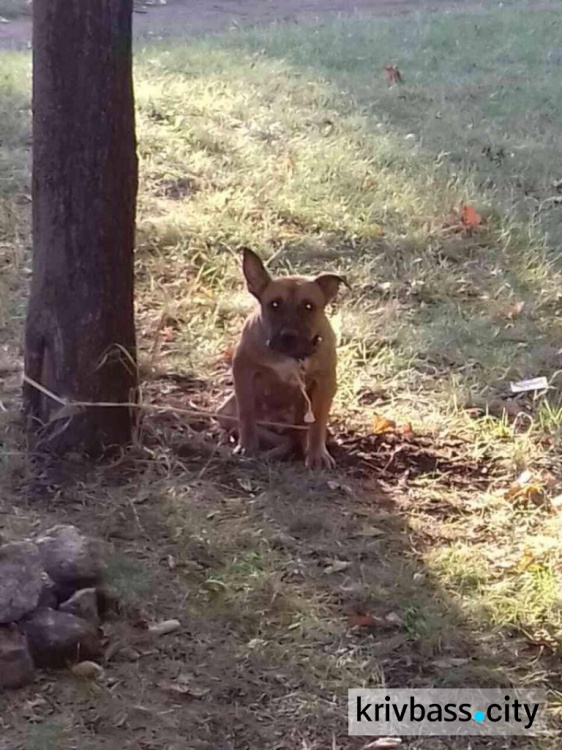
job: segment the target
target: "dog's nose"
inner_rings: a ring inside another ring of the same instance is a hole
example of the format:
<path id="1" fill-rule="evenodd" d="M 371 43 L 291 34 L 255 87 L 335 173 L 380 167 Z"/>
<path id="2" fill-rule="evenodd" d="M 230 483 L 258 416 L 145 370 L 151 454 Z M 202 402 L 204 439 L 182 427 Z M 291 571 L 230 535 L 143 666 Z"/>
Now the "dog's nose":
<path id="1" fill-rule="evenodd" d="M 288 329 L 283 329 L 279 334 L 279 340 L 281 345 L 285 348 L 289 349 L 295 345 L 298 341 L 298 335 L 295 331 Z"/>

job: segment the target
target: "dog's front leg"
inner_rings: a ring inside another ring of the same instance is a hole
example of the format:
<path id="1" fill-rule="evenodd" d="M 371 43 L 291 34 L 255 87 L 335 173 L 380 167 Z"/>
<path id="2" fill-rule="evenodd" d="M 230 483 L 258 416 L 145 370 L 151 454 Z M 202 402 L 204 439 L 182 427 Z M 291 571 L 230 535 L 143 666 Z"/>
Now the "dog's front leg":
<path id="1" fill-rule="evenodd" d="M 327 426 L 332 403 L 336 390 L 336 376 L 317 380 L 313 383 L 309 394 L 312 410 L 315 420 L 309 428 L 305 461 L 307 468 L 331 468 L 335 467 L 335 461 L 329 453 L 326 446 L 327 432 Z"/>
<path id="2" fill-rule="evenodd" d="M 256 420 L 255 387 L 255 372 L 253 367 L 242 357 L 235 356 L 232 369 L 237 406 L 239 427 L 239 441 L 236 451 L 244 455 L 251 456 L 257 454 L 259 447 L 259 441 Z"/>

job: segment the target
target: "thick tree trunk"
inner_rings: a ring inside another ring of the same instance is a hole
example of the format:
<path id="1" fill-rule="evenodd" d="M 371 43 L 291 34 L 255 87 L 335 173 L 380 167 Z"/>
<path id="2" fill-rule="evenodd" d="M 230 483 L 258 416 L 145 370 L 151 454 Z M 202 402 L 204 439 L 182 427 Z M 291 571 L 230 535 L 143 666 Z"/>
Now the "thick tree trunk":
<path id="1" fill-rule="evenodd" d="M 33 0 L 33 52 L 33 274 L 26 333 L 26 375 L 68 401 L 125 403 L 135 399 L 137 382 L 134 318 L 134 279 L 133 264 L 137 171 L 132 74 L 132 52 L 131 25 L 133 0 Z M 36 432 L 58 452 L 82 450 L 93 454 L 130 441 L 134 416 L 129 408 L 92 407 L 69 416 L 57 403 L 26 382 L 24 386 L 24 407 Z"/>

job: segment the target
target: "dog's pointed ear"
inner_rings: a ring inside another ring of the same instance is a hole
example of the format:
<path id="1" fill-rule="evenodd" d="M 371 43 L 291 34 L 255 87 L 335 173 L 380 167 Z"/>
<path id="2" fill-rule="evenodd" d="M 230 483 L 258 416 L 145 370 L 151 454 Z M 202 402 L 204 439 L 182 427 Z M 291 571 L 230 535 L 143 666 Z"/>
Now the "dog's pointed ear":
<path id="1" fill-rule="evenodd" d="M 248 290 L 252 294 L 259 300 L 265 289 L 271 281 L 271 277 L 265 268 L 261 259 L 250 249 L 244 247 L 243 256 L 242 267 Z"/>
<path id="2" fill-rule="evenodd" d="M 348 288 L 350 288 L 348 283 L 345 278 L 335 274 L 321 274 L 315 278 L 315 281 L 321 289 L 324 295 L 327 304 L 333 301 L 337 295 L 341 284 L 345 285 Z"/>

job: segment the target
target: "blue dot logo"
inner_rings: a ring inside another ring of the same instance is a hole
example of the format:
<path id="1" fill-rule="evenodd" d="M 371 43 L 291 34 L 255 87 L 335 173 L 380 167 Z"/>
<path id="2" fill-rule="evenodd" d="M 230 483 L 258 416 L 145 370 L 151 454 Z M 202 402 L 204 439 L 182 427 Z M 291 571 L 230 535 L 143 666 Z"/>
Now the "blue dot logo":
<path id="1" fill-rule="evenodd" d="M 481 711 L 476 711 L 473 717 L 475 721 L 479 722 L 479 723 L 484 721 L 485 717 L 485 714 Z"/>

